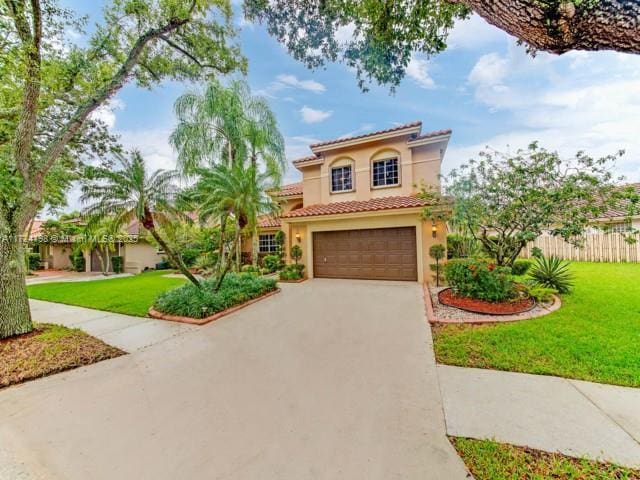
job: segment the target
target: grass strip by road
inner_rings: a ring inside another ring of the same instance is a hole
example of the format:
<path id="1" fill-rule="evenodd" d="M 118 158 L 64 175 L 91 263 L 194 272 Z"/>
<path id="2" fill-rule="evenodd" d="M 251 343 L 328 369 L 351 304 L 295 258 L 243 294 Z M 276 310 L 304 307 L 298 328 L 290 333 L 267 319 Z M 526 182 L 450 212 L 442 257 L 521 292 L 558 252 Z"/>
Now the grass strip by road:
<path id="1" fill-rule="evenodd" d="M 518 447 L 489 440 L 478 440 L 456 437 L 452 437 L 451 441 L 469 470 L 476 480 L 514 480 L 518 479 L 535 480 L 640 480 L 640 470 L 629 469 L 612 464 L 574 458 L 555 453 L 548 453 L 524 447 Z"/>
<path id="2" fill-rule="evenodd" d="M 117 348 L 111 346 L 79 330 L 51 324 L 36 324 L 34 329 L 31 333 L 0 340 L 0 388 L 45 376 L 119 356 L 125 353 Z"/>
<path id="3" fill-rule="evenodd" d="M 563 305 L 559 310 L 541 318 L 505 324 L 476 326 L 464 325 L 449 325 L 434 327 L 434 349 L 439 363 L 452 365 L 550 375 L 625 386 L 640 387 L 640 356 L 637 351 L 640 340 L 640 268 L 639 264 L 573 262 L 571 268 L 575 275 L 575 288 L 571 293 L 562 297 Z"/>
<path id="4" fill-rule="evenodd" d="M 28 287 L 29 298 L 60 303 L 131 315 L 144 317 L 158 295 L 186 283 L 184 279 L 164 276 L 172 272 L 164 270 L 164 271 L 145 272 L 138 275 L 111 279 L 76 282 L 55 282 L 32 285 Z"/>

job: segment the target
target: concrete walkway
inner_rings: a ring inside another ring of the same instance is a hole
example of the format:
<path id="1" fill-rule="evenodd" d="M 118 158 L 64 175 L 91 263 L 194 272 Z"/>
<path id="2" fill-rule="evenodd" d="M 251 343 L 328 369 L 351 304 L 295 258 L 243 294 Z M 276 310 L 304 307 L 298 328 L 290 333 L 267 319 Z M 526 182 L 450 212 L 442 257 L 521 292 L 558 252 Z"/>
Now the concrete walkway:
<path id="1" fill-rule="evenodd" d="M 631 467 L 640 467 L 640 389 L 605 385 L 556 377 L 438 365 L 438 371 L 444 407 L 448 435 L 495 440 L 552 452 L 556 451 L 569 455 L 609 461 Z"/>
<path id="2" fill-rule="evenodd" d="M 63 282 L 80 282 L 106 280 L 114 279 L 133 276 L 131 273 L 125 273 L 105 275 L 98 272 L 74 272 L 61 270 L 59 271 L 47 271 L 46 274 L 32 276 L 26 279 L 26 284 L 30 285 L 46 283 Z"/>
<path id="3" fill-rule="evenodd" d="M 181 323 L 164 321 L 143 317 L 132 316 L 37 300 L 30 300 L 33 320 L 37 322 L 60 324 L 69 327 L 79 328 L 87 333 L 127 352 L 133 352 L 167 340 L 168 339 L 197 329 L 198 327 Z"/>
<path id="4" fill-rule="evenodd" d="M 79 479 L 233 479 L 290 480 L 313 479 L 422 480 L 467 479 L 467 471 L 447 439 L 429 328 L 425 322 L 421 288 L 415 283 L 315 280 L 302 283 L 283 285 L 283 292 L 207 325 L 166 340 L 131 354 L 0 391 L 0 449 L 5 449 L 5 456 L 34 478 L 74 480 Z"/>

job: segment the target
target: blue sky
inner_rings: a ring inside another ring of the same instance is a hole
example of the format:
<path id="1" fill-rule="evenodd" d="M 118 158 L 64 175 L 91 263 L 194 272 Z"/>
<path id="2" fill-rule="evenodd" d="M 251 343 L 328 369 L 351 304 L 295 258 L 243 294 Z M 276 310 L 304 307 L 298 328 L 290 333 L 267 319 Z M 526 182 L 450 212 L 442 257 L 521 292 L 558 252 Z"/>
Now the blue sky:
<path id="1" fill-rule="evenodd" d="M 239 17 L 235 20 L 241 30 L 240 44 L 249 64 L 248 80 L 254 92 L 266 96 L 276 114 L 286 142 L 288 159 L 309 154 L 308 143 L 390 127 L 395 124 L 416 120 L 423 120 L 423 131 L 451 128 L 454 133 L 443 166 L 445 172 L 473 157 L 486 145 L 502 150 L 524 147 L 533 139 L 568 156 L 580 149 L 592 155 L 602 155 L 624 149 L 628 152 L 616 167 L 616 173 L 640 182 L 640 57 L 612 52 L 573 52 L 560 56 L 542 53 L 532 57 L 511 37 L 475 16 L 459 23 L 451 34 L 447 52 L 434 57 L 414 56 L 405 79 L 393 95 L 387 87 L 372 87 L 368 93 L 360 92 L 353 72 L 340 63 L 313 72 L 296 61 L 259 25 L 248 24 Z M 99 113 L 121 137 L 125 146 L 139 148 L 154 168 L 172 168 L 175 164 L 175 155 L 166 140 L 175 122 L 172 111 L 173 102 L 189 86 L 176 83 L 168 83 L 149 92 L 128 85 L 119 93 L 110 110 Z M 92 23 L 99 19 L 100 3 L 68 0 L 68 4 L 81 13 L 90 14 Z M 292 182 L 298 179 L 297 170 L 290 168 L 285 179 Z M 69 203 L 76 205 L 73 193 Z"/>

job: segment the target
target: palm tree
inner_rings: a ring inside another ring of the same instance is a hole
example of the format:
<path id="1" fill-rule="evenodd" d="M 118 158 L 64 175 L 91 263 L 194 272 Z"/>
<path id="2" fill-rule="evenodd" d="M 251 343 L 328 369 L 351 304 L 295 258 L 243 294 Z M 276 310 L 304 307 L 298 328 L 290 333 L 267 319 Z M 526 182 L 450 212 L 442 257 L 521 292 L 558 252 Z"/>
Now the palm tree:
<path id="1" fill-rule="evenodd" d="M 217 165 L 252 167 L 254 171 L 268 176 L 275 189 L 280 184 L 285 168 L 284 140 L 278 128 L 276 118 L 265 99 L 252 96 L 248 85 L 242 81 L 233 81 L 226 87 L 217 82 L 211 82 L 203 93 L 188 93 L 181 96 L 175 103 L 175 111 L 178 118 L 178 124 L 171 136 L 170 141 L 178 152 L 178 166 L 185 175 L 192 175 L 204 166 L 211 167 Z M 253 239 L 253 263 L 257 266 L 257 221 L 250 226 Z M 226 216 L 220 219 L 222 236 L 224 233 L 224 221 Z"/>
<path id="2" fill-rule="evenodd" d="M 198 170 L 200 177 L 198 181 L 188 193 L 190 201 L 198 204 L 201 221 L 211 217 L 221 218 L 221 237 L 215 289 L 219 289 L 224 278 L 230 269 L 234 255 L 239 260 L 237 253 L 243 231 L 255 228 L 259 215 L 273 211 L 277 207 L 272 200 L 265 192 L 273 187 L 272 180 L 268 174 L 258 172 L 256 168 L 250 165 L 246 168 L 237 163 L 233 165 L 218 165 L 210 169 L 202 169 Z M 235 225 L 235 231 L 233 241 L 228 255 L 224 256 L 224 248 L 227 219 L 232 219 Z"/>
<path id="3" fill-rule="evenodd" d="M 103 275 L 109 275 L 111 257 L 110 253 L 115 251 L 117 242 L 121 239 L 122 229 L 122 223 L 115 217 L 90 218 L 88 222 L 81 231 L 81 242 L 77 243 L 77 248 L 90 251 L 97 250 Z"/>
<path id="4" fill-rule="evenodd" d="M 178 172 L 171 170 L 157 170 L 151 174 L 147 172 L 144 160 L 139 151 L 132 151 L 130 159 L 120 153 L 115 155 L 116 162 L 120 168 L 92 167 L 88 172 L 87 177 L 89 181 L 83 185 L 81 199 L 82 203 L 95 202 L 85 209 L 85 215 L 98 218 L 113 217 L 115 221 L 125 225 L 136 218 L 152 236 L 174 264 L 193 284 L 199 287 L 200 283 L 185 266 L 180 256 L 176 254 L 158 232 L 157 226 L 167 224 L 172 221 L 186 218 L 173 204 L 179 192 L 175 182 L 179 176 Z"/>

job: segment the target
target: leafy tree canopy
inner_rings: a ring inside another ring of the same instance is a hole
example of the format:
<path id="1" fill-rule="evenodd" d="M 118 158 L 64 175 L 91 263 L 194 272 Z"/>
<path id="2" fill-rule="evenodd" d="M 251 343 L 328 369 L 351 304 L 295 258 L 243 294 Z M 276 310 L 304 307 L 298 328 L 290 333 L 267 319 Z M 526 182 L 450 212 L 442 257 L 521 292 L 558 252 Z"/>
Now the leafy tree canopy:
<path id="1" fill-rule="evenodd" d="M 619 1 L 615 0 L 416 0 L 325 0 L 318 2 L 303 0 L 245 0 L 245 12 L 248 18 L 266 23 L 269 33 L 283 43 L 294 57 L 313 68 L 320 67 L 327 61 L 340 60 L 356 70 L 360 87 L 365 88 L 371 82 L 396 86 L 403 77 L 413 52 L 421 52 L 430 55 L 442 52 L 446 47 L 447 37 L 456 19 L 466 19 L 473 10 L 489 22 L 526 43 L 530 51 L 543 50 L 561 54 L 573 49 L 586 50 L 614 50 L 636 53 L 640 52 L 640 31 L 637 27 L 637 20 L 640 15 L 640 3 L 634 0 Z"/>
<path id="2" fill-rule="evenodd" d="M 533 142 L 528 148 L 509 154 L 488 150 L 479 153 L 479 160 L 472 160 L 460 168 L 451 172 L 445 180 L 443 197 L 425 190 L 422 195 L 434 202 L 435 206 L 426 209 L 425 216 L 441 215 L 443 203 L 453 204 L 449 220 L 459 230 L 477 239 L 488 253 L 494 257 L 499 265 L 511 265 L 526 244 L 545 232 L 557 236 L 574 245 L 579 246 L 586 228 L 611 208 L 618 208 L 622 203 L 629 206 L 628 214 L 638 214 L 632 206 L 637 205 L 637 195 L 618 186 L 611 172 L 614 162 L 624 152 L 595 159 L 579 151 L 573 159 L 565 160 L 556 152 L 551 152 Z"/>

